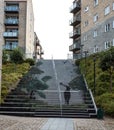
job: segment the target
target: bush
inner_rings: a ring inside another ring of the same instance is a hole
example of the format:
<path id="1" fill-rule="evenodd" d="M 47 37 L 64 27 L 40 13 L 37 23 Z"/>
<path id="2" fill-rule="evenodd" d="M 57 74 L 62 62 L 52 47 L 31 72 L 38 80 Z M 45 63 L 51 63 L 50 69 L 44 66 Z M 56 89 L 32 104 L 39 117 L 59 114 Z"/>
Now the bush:
<path id="1" fill-rule="evenodd" d="M 35 61 L 33 59 L 29 58 L 25 60 L 25 62 L 30 64 L 30 66 L 34 65 L 35 63 Z"/>
<path id="2" fill-rule="evenodd" d="M 80 59 L 76 60 L 75 59 L 75 63 L 78 67 L 80 64 Z"/>
<path id="3" fill-rule="evenodd" d="M 105 94 L 100 95 L 102 96 L 97 96 L 96 99 L 97 106 L 103 108 L 103 109 L 106 115 L 107 114 L 111 116 L 114 117 L 114 94 L 112 93 L 113 94 L 109 93 L 105 93 Z"/>
<path id="4" fill-rule="evenodd" d="M 2 59 L 2 63 L 5 64 L 7 63 L 8 59 L 8 55 L 6 51 L 4 50 L 3 49 Z"/>
<path id="5" fill-rule="evenodd" d="M 15 49 L 14 49 L 10 55 L 10 58 L 12 62 L 18 64 L 23 62 L 24 60 L 24 56 L 21 50 L 17 48 Z"/>

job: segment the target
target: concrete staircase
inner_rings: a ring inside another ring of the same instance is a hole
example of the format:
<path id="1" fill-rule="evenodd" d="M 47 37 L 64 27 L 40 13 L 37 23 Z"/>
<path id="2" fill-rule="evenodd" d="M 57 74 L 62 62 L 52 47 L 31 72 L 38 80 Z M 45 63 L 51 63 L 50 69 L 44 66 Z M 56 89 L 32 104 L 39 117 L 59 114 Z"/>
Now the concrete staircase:
<path id="1" fill-rule="evenodd" d="M 7 115 L 23 116 L 40 117 L 72 117 L 77 118 L 75 117 L 82 118 L 92 118 L 96 117 L 96 108 L 92 95 L 91 91 L 87 89 L 84 80 L 79 71 L 79 68 L 74 65 L 73 61 L 65 60 L 41 60 L 32 68 L 31 69 L 28 74 L 25 75 L 20 81 L 16 89 L 11 90 L 11 92 L 9 93 L 0 107 L 0 114 Z M 65 90 L 65 87 L 64 87 L 59 84 L 61 82 L 71 87 L 70 93 L 71 97 L 70 96 L 69 104 L 65 104 L 64 94 Z"/>

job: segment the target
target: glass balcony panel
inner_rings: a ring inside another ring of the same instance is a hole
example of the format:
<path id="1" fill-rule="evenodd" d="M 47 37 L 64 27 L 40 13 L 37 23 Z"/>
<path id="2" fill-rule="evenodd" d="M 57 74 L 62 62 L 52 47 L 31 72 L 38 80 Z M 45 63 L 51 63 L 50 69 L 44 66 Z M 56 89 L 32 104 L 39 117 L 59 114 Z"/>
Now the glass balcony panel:
<path id="1" fill-rule="evenodd" d="M 71 51 L 75 50 L 79 50 L 81 46 L 81 41 L 79 40 L 75 41 L 73 41 L 75 42 L 71 44 L 73 45 L 69 46 L 69 50 Z"/>
<path id="2" fill-rule="evenodd" d="M 4 32 L 3 36 L 6 37 L 18 37 L 18 32 Z"/>
<path id="3" fill-rule="evenodd" d="M 5 11 L 19 11 L 19 7 L 17 6 L 6 6 L 5 9 Z"/>
<path id="4" fill-rule="evenodd" d="M 18 44 L 18 42 L 6 42 L 4 46 L 2 47 L 7 50 L 12 50 L 16 48 L 17 48 Z"/>
<path id="5" fill-rule="evenodd" d="M 14 25 L 19 23 L 19 20 L 17 19 L 6 19 L 5 22 L 5 24 L 14 24 Z"/>

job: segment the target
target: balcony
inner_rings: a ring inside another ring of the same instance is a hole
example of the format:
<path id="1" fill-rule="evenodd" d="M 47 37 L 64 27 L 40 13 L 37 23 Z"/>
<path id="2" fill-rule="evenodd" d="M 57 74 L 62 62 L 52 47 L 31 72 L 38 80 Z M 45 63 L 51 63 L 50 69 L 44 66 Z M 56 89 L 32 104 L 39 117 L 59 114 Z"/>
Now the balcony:
<path id="1" fill-rule="evenodd" d="M 75 26 L 81 23 L 81 17 L 75 17 L 69 21 L 69 23 L 71 26 Z"/>
<path id="2" fill-rule="evenodd" d="M 82 41 L 78 40 L 75 42 L 70 46 L 69 47 L 69 51 L 75 51 L 80 50 L 81 42 Z"/>
<path id="3" fill-rule="evenodd" d="M 73 2 L 73 4 L 70 8 L 70 13 L 75 13 L 81 10 L 81 3 L 79 2 L 75 2 L 77 1 Z"/>
<path id="4" fill-rule="evenodd" d="M 69 33 L 69 38 L 77 38 L 81 36 L 80 30 L 78 28 L 77 30 L 73 30 L 75 31 Z"/>
<path id="5" fill-rule="evenodd" d="M 18 13 L 19 11 L 19 7 L 17 6 L 6 6 L 5 8 L 5 12 L 14 13 Z"/>
<path id="6" fill-rule="evenodd" d="M 18 36 L 18 32 L 4 32 L 3 35 L 5 38 L 17 38 Z"/>
<path id="7" fill-rule="evenodd" d="M 8 50 L 12 50 L 16 48 L 17 48 L 18 44 L 18 42 L 6 42 L 4 46 L 3 45 L 3 49 Z"/>
<path id="8" fill-rule="evenodd" d="M 18 25 L 19 24 L 19 20 L 17 19 L 6 19 L 5 21 L 5 25 L 9 25 L 13 26 L 14 25 Z"/>

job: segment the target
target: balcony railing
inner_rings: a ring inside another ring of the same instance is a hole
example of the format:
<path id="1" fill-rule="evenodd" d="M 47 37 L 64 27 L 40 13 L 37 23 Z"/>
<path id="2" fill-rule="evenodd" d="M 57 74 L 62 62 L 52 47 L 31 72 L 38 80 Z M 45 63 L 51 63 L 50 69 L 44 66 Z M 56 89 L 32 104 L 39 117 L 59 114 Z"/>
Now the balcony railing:
<path id="1" fill-rule="evenodd" d="M 81 45 L 81 41 L 79 40 L 75 42 L 70 46 L 69 47 L 69 51 L 78 50 L 80 49 Z"/>
<path id="2" fill-rule="evenodd" d="M 74 13 L 80 10 L 81 8 L 81 3 L 79 2 L 75 2 L 77 1 L 73 2 L 73 4 L 70 8 L 70 12 L 73 13 L 74 11 Z"/>
<path id="3" fill-rule="evenodd" d="M 3 45 L 3 49 L 9 50 L 13 50 L 13 49 L 17 48 L 18 44 L 18 42 L 6 42 L 4 46 Z"/>
<path id="4" fill-rule="evenodd" d="M 18 19 L 6 19 L 5 22 L 5 24 L 10 25 L 18 25 L 19 21 Z"/>
<path id="5" fill-rule="evenodd" d="M 81 34 L 79 29 L 77 30 L 76 30 L 72 32 L 69 33 L 69 37 L 72 38 L 76 38 L 80 36 Z"/>
<path id="6" fill-rule="evenodd" d="M 18 12 L 19 11 L 19 7 L 17 6 L 6 6 L 5 9 L 5 11 L 12 12 Z"/>
<path id="7" fill-rule="evenodd" d="M 69 23 L 72 27 L 73 26 L 80 24 L 81 21 L 81 17 L 75 17 L 69 21 Z"/>
<path id="8" fill-rule="evenodd" d="M 18 37 L 18 32 L 4 32 L 3 35 L 5 37 Z"/>

